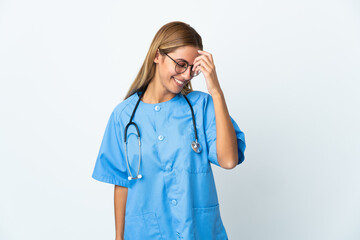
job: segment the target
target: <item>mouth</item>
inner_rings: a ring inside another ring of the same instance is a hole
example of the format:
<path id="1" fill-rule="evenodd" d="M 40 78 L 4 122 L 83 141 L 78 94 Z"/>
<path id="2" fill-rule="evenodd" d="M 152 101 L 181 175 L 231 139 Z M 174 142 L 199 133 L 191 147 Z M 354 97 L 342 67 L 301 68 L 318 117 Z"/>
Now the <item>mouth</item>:
<path id="1" fill-rule="evenodd" d="M 181 81 L 173 77 L 172 77 L 177 85 L 180 87 L 183 87 L 185 85 L 186 81 Z"/>

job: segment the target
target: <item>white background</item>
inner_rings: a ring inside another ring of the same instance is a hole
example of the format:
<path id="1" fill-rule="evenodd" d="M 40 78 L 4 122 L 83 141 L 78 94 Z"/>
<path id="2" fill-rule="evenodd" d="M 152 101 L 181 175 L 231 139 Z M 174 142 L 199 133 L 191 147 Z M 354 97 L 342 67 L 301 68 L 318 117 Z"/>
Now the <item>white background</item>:
<path id="1" fill-rule="evenodd" d="M 124 97 L 142 64 L 154 35 L 160 27 L 171 21 L 178 20 L 186 22 L 196 29 L 203 38 L 204 50 L 212 53 L 221 86 L 231 115 L 245 134 L 247 147 L 245 161 L 233 170 L 225 170 L 213 165 L 222 218 L 230 239 L 261 240 L 278 240 L 331 239 L 351 240 L 360 239 L 360 143 L 359 132 L 360 112 L 360 2 L 355 0 L 239 1 L 86 1 L 77 0 L 48 1 L 0 0 L 0 191 L 0 240 L 37 239 L 114 239 L 113 185 L 96 182 L 91 176 L 107 121 L 113 109 Z M 199 77 L 192 82 L 195 89 L 207 92 L 205 78 Z"/>

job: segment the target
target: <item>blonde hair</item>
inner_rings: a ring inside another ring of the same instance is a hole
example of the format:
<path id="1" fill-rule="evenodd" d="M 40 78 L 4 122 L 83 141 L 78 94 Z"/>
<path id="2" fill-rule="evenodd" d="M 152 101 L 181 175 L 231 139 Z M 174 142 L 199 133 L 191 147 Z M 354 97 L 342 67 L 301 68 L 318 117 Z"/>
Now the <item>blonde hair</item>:
<path id="1" fill-rule="evenodd" d="M 158 31 L 154 37 L 142 66 L 135 79 L 129 89 L 124 99 L 125 100 L 133 94 L 138 91 L 145 91 L 148 85 L 155 74 L 156 64 L 154 61 L 156 54 L 158 48 L 160 53 L 160 54 L 169 53 L 176 50 L 177 48 L 185 46 L 193 46 L 202 50 L 203 50 L 202 40 L 201 37 L 190 25 L 180 21 L 173 21 L 162 26 Z M 186 95 L 194 90 L 192 88 L 191 82 L 188 82 L 181 91 L 182 94 Z"/>

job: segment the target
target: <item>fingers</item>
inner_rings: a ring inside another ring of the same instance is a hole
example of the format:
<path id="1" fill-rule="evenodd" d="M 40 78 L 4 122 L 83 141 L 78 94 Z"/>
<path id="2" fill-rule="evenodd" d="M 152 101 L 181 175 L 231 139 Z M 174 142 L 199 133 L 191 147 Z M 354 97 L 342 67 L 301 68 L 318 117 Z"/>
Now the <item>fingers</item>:
<path id="1" fill-rule="evenodd" d="M 203 60 L 209 65 L 214 65 L 214 61 L 211 53 L 206 52 L 204 51 L 198 50 L 198 51 L 201 55 L 196 57 L 194 63 L 193 63 L 195 67 L 195 64 L 202 60 Z"/>
<path id="2" fill-rule="evenodd" d="M 193 66 L 194 64 L 193 68 L 195 72 L 200 71 L 207 74 L 213 74 L 211 73 L 215 72 L 215 67 L 213 59 L 212 54 L 205 51 L 199 50 L 197 51 L 202 55 L 197 56 L 194 61 Z"/>
<path id="3" fill-rule="evenodd" d="M 201 69 L 203 73 L 203 70 L 209 71 L 214 68 L 214 67 L 213 63 L 209 61 L 209 59 L 204 56 L 201 58 L 197 59 L 197 60 L 194 64 L 194 68 L 196 72 L 197 69 Z M 201 68 L 202 67 L 204 68 Z"/>
<path id="4" fill-rule="evenodd" d="M 212 62 L 213 62 L 213 58 L 211 53 L 205 52 L 207 51 L 198 50 L 199 53 L 202 54 L 206 55 L 211 61 Z"/>
<path id="5" fill-rule="evenodd" d="M 202 59 L 208 62 L 212 62 L 211 58 L 209 56 L 203 55 L 199 55 L 201 56 L 196 57 L 194 63 L 193 62 L 194 65 L 199 61 Z"/>
<path id="6" fill-rule="evenodd" d="M 207 63 L 204 61 L 202 61 L 198 63 L 197 68 L 198 69 L 202 71 L 203 72 L 208 71 L 206 72 L 210 72 L 211 68 L 211 66 Z"/>

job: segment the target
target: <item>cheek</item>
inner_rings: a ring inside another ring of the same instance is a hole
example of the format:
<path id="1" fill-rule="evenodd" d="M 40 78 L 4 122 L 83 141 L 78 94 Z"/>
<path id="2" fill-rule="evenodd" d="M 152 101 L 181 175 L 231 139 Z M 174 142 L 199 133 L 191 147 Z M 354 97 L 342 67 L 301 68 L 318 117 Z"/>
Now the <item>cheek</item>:
<path id="1" fill-rule="evenodd" d="M 175 71 L 174 67 L 170 66 L 164 66 L 163 70 L 161 75 L 166 78 L 171 78 L 173 76 L 177 75 L 176 71 Z"/>

